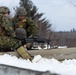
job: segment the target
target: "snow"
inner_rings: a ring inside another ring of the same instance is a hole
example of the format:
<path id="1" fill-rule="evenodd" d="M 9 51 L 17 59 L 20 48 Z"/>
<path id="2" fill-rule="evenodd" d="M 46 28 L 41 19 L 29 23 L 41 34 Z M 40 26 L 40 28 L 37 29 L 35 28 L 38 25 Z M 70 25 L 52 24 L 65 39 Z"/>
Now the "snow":
<path id="1" fill-rule="evenodd" d="M 9 55 L 7 54 L 3 54 L 5 55 L 0 55 L 0 64 L 4 64 L 12 66 L 16 66 L 17 67 L 30 69 L 38 71 L 49 71 L 53 73 L 56 73 L 62 75 L 76 75 L 76 59 L 72 59 L 66 60 L 65 58 L 65 60 L 61 62 L 53 58 L 49 59 L 47 58 L 43 58 L 42 56 L 41 60 L 40 60 L 37 62 L 31 62 L 30 60 L 26 60 L 21 58 L 17 58 L 16 56 Z"/>
<path id="2" fill-rule="evenodd" d="M 58 46 L 58 48 L 67 48 L 67 46 Z"/>

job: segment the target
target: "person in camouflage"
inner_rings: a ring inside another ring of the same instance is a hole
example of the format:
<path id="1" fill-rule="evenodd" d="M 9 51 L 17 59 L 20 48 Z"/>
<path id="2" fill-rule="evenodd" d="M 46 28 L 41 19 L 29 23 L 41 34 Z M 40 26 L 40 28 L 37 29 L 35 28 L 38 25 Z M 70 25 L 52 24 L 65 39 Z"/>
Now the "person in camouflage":
<path id="1" fill-rule="evenodd" d="M 17 29 L 17 28 L 21 28 L 25 29 L 26 33 L 27 38 L 28 37 L 32 35 L 32 36 L 36 34 L 37 34 L 38 28 L 35 24 L 31 18 L 26 17 L 27 13 L 26 9 L 23 7 L 19 7 L 17 10 L 16 15 L 16 19 L 14 24 L 14 28 Z"/>
<path id="2" fill-rule="evenodd" d="M 0 8 L 0 51 L 4 50 L 2 51 L 8 50 L 14 47 L 12 47 L 16 42 L 15 43 L 14 39 L 11 39 L 15 37 L 15 34 L 11 24 L 11 20 L 8 18 L 10 12 L 8 8 L 3 6 L 1 7 Z"/>
<path id="3" fill-rule="evenodd" d="M 14 38 L 16 37 L 14 30 L 12 26 L 12 22 L 11 21 L 8 17 L 10 12 L 8 8 L 4 6 L 1 6 L 0 9 L 0 51 L 5 51 L 12 50 L 12 49 L 17 51 L 22 57 L 26 59 L 30 59 L 31 61 L 32 57 L 27 51 L 26 51 L 24 47 L 27 45 L 22 46 L 22 45 L 21 41 L 20 41 Z"/>
<path id="4" fill-rule="evenodd" d="M 27 13 L 26 9 L 23 7 L 19 7 L 17 10 L 16 14 L 17 18 L 16 16 L 17 20 L 15 20 L 14 24 L 14 28 L 17 36 L 19 40 L 20 38 L 21 40 L 21 35 L 23 40 L 24 37 L 24 40 L 27 36 L 28 37 L 32 36 L 36 34 L 38 30 L 38 26 L 37 28 L 36 26 L 31 18 L 26 17 Z M 32 44 L 33 43 L 28 43 L 27 45 L 27 49 L 31 49 L 30 48 Z M 24 33 L 25 36 L 23 36 Z M 23 29 L 24 29 L 24 30 L 23 31 Z"/>

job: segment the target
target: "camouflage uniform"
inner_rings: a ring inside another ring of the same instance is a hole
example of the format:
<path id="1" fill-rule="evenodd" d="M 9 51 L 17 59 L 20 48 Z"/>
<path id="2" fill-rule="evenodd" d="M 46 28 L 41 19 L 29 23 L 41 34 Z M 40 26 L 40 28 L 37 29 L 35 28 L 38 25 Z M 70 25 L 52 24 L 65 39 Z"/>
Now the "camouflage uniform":
<path id="1" fill-rule="evenodd" d="M 17 11 L 17 20 L 15 20 L 14 27 L 15 29 L 20 28 L 21 28 L 25 29 L 26 33 L 27 38 L 28 37 L 32 35 L 35 35 L 37 33 L 38 29 L 38 27 L 36 27 L 36 26 L 31 18 L 26 17 L 27 12 L 26 12 L 25 8 L 20 7 Z M 23 19 L 19 19 L 21 18 L 18 16 L 23 16 Z M 16 18 L 16 17 L 15 16 L 15 18 Z"/>
<path id="2" fill-rule="evenodd" d="M 0 51 L 7 51 L 12 49 L 10 48 L 16 49 L 20 44 L 21 46 L 21 42 L 19 41 L 14 39 L 15 35 L 11 22 L 11 21 L 8 17 L 3 14 L 5 14 L 9 13 L 9 9 L 6 7 L 0 7 Z"/>
<path id="3" fill-rule="evenodd" d="M 11 23 L 12 23 L 8 17 L 7 18 L 6 14 L 9 14 L 9 9 L 6 7 L 0 7 L 0 51 L 4 51 L 7 50 L 8 52 L 8 49 L 14 48 L 12 49 L 17 49 L 17 51 L 22 57 L 26 59 L 30 59 L 31 61 L 32 58 L 30 54 L 25 50 L 23 46 L 20 45 L 22 45 L 21 41 L 20 41 L 16 39 L 14 39 L 15 35 L 13 28 Z"/>
<path id="4" fill-rule="evenodd" d="M 32 35 L 32 36 L 36 34 L 38 30 L 38 29 L 31 18 L 26 17 L 27 12 L 26 12 L 25 8 L 23 8 L 21 7 L 17 9 L 17 17 L 14 18 L 17 18 L 17 20 L 15 20 L 15 22 L 14 22 L 14 29 L 15 29 L 16 33 L 17 34 L 17 37 L 21 39 L 21 37 L 19 36 L 20 35 L 22 36 L 22 39 L 23 39 L 23 36 L 25 39 L 26 37 L 28 37 Z M 27 44 L 27 48 L 30 49 L 32 47 L 32 43 L 29 43 Z M 22 28 L 25 29 L 25 31 L 24 30 L 22 30 Z M 24 35 L 23 35 L 25 33 L 25 35 L 26 37 L 24 37 Z M 21 18 L 21 15 L 23 18 Z M 21 35 L 20 33 L 22 33 Z M 19 30 L 18 30 L 19 29 Z M 22 31 L 23 31 L 23 32 Z M 18 34 L 19 33 L 19 34 Z"/>

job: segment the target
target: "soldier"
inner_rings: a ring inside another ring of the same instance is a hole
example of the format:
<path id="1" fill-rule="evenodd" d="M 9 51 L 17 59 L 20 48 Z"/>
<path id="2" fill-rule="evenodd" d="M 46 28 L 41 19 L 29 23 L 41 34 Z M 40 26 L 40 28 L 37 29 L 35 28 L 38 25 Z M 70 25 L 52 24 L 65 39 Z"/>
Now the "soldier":
<path id="1" fill-rule="evenodd" d="M 26 39 L 24 38 L 29 37 L 35 35 L 37 33 L 38 29 L 31 18 L 26 17 L 27 13 L 26 9 L 22 7 L 21 7 L 17 9 L 17 14 L 16 12 L 17 20 L 16 19 L 14 23 L 15 25 L 14 26 L 16 34 L 18 39 L 21 39 L 21 35 L 23 40 L 23 38 Z M 32 44 L 33 43 L 29 43 L 28 42 L 27 47 L 29 50 L 30 48 Z M 23 31 L 23 29 L 24 29 L 24 30 Z M 24 37 L 24 35 L 25 35 L 25 36 Z"/>
<path id="2" fill-rule="evenodd" d="M 25 49 L 24 47 L 26 47 L 26 45 L 22 46 L 22 45 L 21 41 L 20 41 L 16 39 L 14 39 L 16 35 L 15 34 L 13 29 L 11 20 L 8 18 L 10 13 L 9 9 L 7 7 L 3 6 L 1 6 L 0 9 L 0 51 L 9 51 L 7 50 L 12 49 L 17 50 L 17 51 L 24 59 L 28 59 L 32 60 L 33 58 Z"/>

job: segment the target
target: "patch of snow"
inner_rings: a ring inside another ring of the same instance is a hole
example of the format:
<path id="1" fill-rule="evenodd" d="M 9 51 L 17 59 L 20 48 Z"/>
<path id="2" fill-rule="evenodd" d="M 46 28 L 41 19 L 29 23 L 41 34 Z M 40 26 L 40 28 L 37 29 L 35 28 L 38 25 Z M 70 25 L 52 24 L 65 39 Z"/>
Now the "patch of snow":
<path id="1" fill-rule="evenodd" d="M 58 48 L 67 48 L 67 46 L 58 46 Z"/>
<path id="2" fill-rule="evenodd" d="M 7 65 L 19 67 L 29 69 L 40 71 L 50 71 L 52 73 L 56 73 L 62 75 L 76 75 L 76 59 L 72 59 L 71 61 L 71 59 L 67 60 L 65 58 L 65 60 L 61 62 L 53 58 L 49 59 L 45 58 L 44 57 L 43 59 L 39 54 L 38 57 L 36 56 L 35 55 L 35 59 L 37 57 L 38 58 L 39 57 L 41 57 L 41 59 L 37 62 L 31 62 L 30 60 L 26 60 L 21 58 L 16 58 L 18 57 L 10 55 L 6 54 L 3 54 L 5 55 L 0 55 L 0 64 L 6 64 Z"/>

